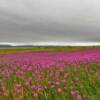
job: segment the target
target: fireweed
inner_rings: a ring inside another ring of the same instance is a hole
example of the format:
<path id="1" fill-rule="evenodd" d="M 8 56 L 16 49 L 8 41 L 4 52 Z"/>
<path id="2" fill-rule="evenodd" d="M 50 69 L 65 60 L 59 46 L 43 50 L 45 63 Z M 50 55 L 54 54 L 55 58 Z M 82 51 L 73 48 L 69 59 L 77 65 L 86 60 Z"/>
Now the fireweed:
<path id="1" fill-rule="evenodd" d="M 100 100 L 100 54 L 100 50 L 83 50 L 85 51 L 66 52 L 38 52 L 18 53 L 0 54 L 0 100 Z"/>

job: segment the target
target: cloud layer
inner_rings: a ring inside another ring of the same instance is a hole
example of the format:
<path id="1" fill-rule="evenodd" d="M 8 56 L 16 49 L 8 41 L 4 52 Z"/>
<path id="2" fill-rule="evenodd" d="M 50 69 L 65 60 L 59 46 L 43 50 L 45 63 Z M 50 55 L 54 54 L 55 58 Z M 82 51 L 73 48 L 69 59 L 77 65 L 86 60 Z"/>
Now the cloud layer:
<path id="1" fill-rule="evenodd" d="M 1 0 L 0 3 L 0 42 L 15 42 L 19 43 L 40 42 L 47 42 L 51 41 L 62 42 L 100 42 L 100 1 L 98 0 L 8 0 Z"/>

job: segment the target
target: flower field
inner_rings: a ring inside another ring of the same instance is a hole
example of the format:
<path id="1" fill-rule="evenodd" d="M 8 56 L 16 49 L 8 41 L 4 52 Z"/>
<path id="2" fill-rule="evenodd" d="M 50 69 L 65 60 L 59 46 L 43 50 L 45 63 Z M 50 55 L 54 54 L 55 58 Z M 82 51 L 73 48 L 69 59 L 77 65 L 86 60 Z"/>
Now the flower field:
<path id="1" fill-rule="evenodd" d="M 100 49 L 88 49 L 86 50 L 78 50 L 71 52 L 64 51 L 44 52 L 40 51 L 36 52 L 25 52 L 3 53 L 0 54 L 0 100 L 100 100 Z"/>

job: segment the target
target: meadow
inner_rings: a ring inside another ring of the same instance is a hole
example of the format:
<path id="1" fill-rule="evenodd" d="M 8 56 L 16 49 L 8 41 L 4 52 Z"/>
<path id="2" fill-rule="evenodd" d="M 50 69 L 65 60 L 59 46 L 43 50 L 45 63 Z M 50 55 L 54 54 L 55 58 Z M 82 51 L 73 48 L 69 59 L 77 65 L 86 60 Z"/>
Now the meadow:
<path id="1" fill-rule="evenodd" d="M 70 47 L 68 48 L 64 47 L 57 48 L 51 47 L 53 48 L 30 48 L 18 49 L 20 48 L 12 49 L 0 49 L 0 100 L 100 100 L 100 48 L 94 47 L 96 48 L 92 48 L 86 47 L 87 48 L 75 47 Z"/>

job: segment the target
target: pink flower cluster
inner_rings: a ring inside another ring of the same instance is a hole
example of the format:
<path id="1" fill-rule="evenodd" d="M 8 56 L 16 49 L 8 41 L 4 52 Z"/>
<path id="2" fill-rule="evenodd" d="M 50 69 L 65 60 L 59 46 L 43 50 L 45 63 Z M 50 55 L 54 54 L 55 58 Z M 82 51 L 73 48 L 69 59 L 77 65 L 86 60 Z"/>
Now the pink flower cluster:
<path id="1" fill-rule="evenodd" d="M 62 67 L 70 65 L 73 65 L 74 66 L 81 63 L 91 63 L 96 62 L 96 63 L 100 62 L 100 50 L 83 50 L 85 51 L 69 52 L 35 52 L 21 53 L 5 54 L 0 54 L 0 64 L 9 64 L 13 66 L 13 67 L 16 66 L 14 67 L 19 66 L 23 68 L 23 69 L 32 70 L 33 67 L 43 68 L 44 67 L 51 67 L 55 66 L 58 67 Z"/>

